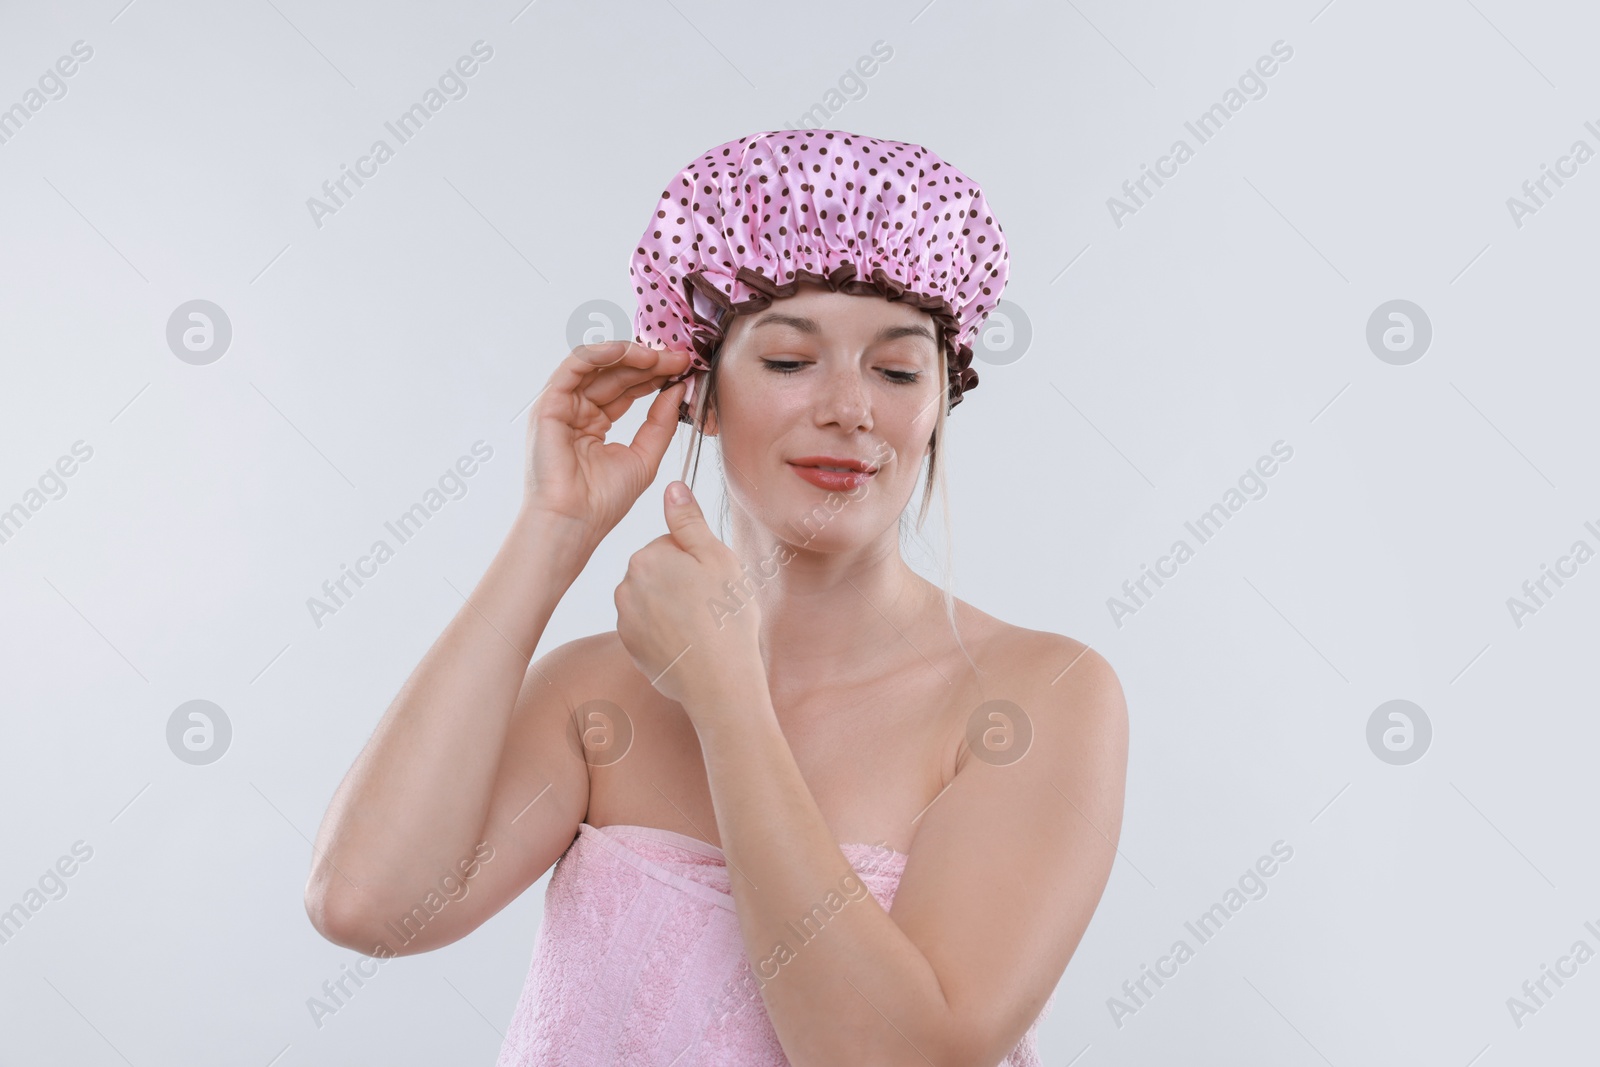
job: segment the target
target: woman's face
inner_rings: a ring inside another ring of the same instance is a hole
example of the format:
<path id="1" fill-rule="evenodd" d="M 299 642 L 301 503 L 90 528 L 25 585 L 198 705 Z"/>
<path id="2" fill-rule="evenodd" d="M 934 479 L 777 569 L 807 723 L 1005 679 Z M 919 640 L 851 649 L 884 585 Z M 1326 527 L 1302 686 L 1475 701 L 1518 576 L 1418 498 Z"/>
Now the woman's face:
<path id="1" fill-rule="evenodd" d="M 743 511 L 785 541 L 829 552 L 861 546 L 897 523 L 914 490 L 946 392 L 946 381 L 940 371 L 935 323 L 929 314 L 875 294 L 851 295 L 804 284 L 794 296 L 776 301 L 767 310 L 734 319 L 718 356 L 717 413 L 707 431 L 718 436 L 730 495 Z M 826 461 L 863 461 L 873 472 L 869 476 L 829 475 L 806 466 Z"/>

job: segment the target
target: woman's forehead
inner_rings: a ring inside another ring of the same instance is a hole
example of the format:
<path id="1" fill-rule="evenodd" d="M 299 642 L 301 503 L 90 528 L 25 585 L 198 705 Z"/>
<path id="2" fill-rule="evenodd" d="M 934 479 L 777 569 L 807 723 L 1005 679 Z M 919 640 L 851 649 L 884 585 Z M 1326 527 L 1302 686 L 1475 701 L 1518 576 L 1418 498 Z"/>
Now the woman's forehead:
<path id="1" fill-rule="evenodd" d="M 886 327 L 925 326 L 929 339 L 937 340 L 937 332 L 931 316 L 909 304 L 891 301 L 876 293 L 849 294 L 806 283 L 792 296 L 774 300 L 769 307 L 759 312 L 736 316 L 729 330 L 729 341 L 739 336 L 796 331 L 828 337 L 857 334 L 874 335 Z"/>

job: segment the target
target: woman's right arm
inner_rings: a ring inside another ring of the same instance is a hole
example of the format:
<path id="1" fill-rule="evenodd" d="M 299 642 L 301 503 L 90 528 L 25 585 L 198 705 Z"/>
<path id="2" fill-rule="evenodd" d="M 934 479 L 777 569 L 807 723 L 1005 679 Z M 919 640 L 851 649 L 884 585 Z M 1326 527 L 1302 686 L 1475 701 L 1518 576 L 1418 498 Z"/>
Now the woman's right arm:
<path id="1" fill-rule="evenodd" d="M 368 954 L 409 954 L 445 945 L 473 930 L 544 873 L 570 843 L 588 807 L 587 765 L 578 746 L 562 682 L 583 671 L 591 639 L 570 642 L 529 663 L 556 606 L 602 539 L 651 483 L 674 430 L 682 386 L 659 392 L 631 445 L 604 442 L 605 433 L 636 398 L 651 392 L 688 365 L 688 354 L 650 349 L 631 341 L 579 347 L 564 360 L 530 410 L 524 500 L 508 536 L 474 590 L 408 678 L 333 796 L 318 834 L 305 895 L 306 911 L 316 929 L 330 940 Z"/>

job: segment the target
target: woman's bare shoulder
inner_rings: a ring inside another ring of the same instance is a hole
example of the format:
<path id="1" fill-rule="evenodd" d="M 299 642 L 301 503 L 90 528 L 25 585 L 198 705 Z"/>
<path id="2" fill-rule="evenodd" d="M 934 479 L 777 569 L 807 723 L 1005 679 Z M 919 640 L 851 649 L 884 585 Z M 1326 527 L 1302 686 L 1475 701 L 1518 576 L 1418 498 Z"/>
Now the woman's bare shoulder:
<path id="1" fill-rule="evenodd" d="M 1061 633 L 1021 626 L 1001 620 L 958 598 L 956 602 L 957 619 L 963 634 L 974 634 L 981 657 L 975 649 L 974 654 L 985 673 L 1003 673 L 1015 683 L 1029 688 L 1036 682 L 1047 688 L 1056 687 L 1070 675 L 1102 685 L 1117 682 L 1114 670 L 1104 656 L 1085 642 Z"/>
<path id="2" fill-rule="evenodd" d="M 953 598 L 957 625 L 969 647 L 977 645 L 996 655 L 1028 655 L 1051 645 L 1080 649 L 1088 646 L 1083 643 L 1058 633 L 1030 628 L 1005 621 L 960 598 Z"/>
<path id="3" fill-rule="evenodd" d="M 1127 707 L 1121 685 L 1108 661 L 1084 641 L 1056 632 L 1012 624 L 958 602 L 957 619 L 980 672 L 972 678 L 982 703 L 955 721 L 954 745 L 945 752 L 945 784 L 973 769 L 982 778 L 992 766 L 1010 766 L 1011 760 L 982 758 L 981 749 L 994 737 L 1008 744 L 1026 735 L 1034 771 L 1083 782 L 1098 776 L 1120 797 L 1120 782 L 1125 774 L 1128 731 Z"/>
<path id="4" fill-rule="evenodd" d="M 547 680 L 565 689 L 579 700 L 608 695 L 631 684 L 634 679 L 642 677 L 634 666 L 616 631 L 612 630 L 578 637 L 555 647 L 534 661 L 533 668 L 545 675 Z"/>

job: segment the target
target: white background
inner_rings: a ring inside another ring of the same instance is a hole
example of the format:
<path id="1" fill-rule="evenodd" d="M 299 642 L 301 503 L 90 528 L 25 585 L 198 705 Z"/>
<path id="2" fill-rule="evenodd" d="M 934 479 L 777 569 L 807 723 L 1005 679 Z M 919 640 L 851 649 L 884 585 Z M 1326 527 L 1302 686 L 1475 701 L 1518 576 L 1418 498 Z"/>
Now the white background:
<path id="1" fill-rule="evenodd" d="M 989 367 L 949 422 L 956 594 L 1006 621 L 1084 639 L 1116 666 L 1130 703 L 1131 749 L 1121 858 L 1039 1036 L 1045 1062 L 1062 1065 L 1556 1064 L 1594 1057 L 1600 962 L 1590 962 L 1519 1028 L 1505 1002 L 1600 921 L 1595 835 L 1595 644 L 1600 562 L 1589 562 L 1518 628 L 1505 602 L 1600 520 L 1595 434 L 1594 261 L 1600 162 L 1590 162 L 1517 227 L 1506 201 L 1600 122 L 1595 15 L 1582 4 L 1469 3 L 895 4 L 344 4 L 116 0 L 92 5 L 9 5 L 0 21 L 0 108 L 12 105 L 79 39 L 94 53 L 0 150 L 0 508 L 12 507 L 80 439 L 94 454 L 1 548 L 0 909 L 18 902 L 78 839 L 94 854 L 0 951 L 0 1060 L 33 1064 L 491 1064 L 518 995 L 541 918 L 543 881 L 458 944 L 390 964 L 319 1029 L 305 1003 L 355 955 L 321 940 L 301 909 L 312 835 L 342 772 L 500 543 L 520 498 L 521 412 L 569 348 L 568 318 L 591 299 L 633 308 L 625 262 L 668 177 L 713 144 L 798 123 L 880 39 L 894 51 L 820 126 L 927 145 L 982 184 L 1011 244 L 1010 304 L 1032 322 L 1023 358 Z M 306 602 L 481 439 L 494 458 L 335 615 L 314 626 Z M 659 493 L 680 464 L 678 451 L 562 603 L 540 649 L 615 626 L 611 594 L 631 553 L 661 531 Z M 1137 614 L 1116 625 L 1105 603 L 1281 439 L 1294 456 Z M 305 204 L 481 38 L 494 57 L 334 215 L 315 225 Z M 1116 1025 L 1107 1004 L 1280 839 L 1294 858 L 1135 1015 Z M 1365 724 L 1378 704 L 1400 697 L 1425 709 L 1434 737 L 1422 760 L 1394 767 L 1368 749 Z M 1432 346 L 1408 366 L 1381 362 L 1365 341 L 1368 317 L 1392 299 L 1415 301 L 1432 321 Z M 167 748 L 167 718 L 193 698 L 217 702 L 234 728 L 224 759 L 192 767 Z M 234 335 L 222 359 L 195 367 L 167 347 L 168 316 L 194 298 L 223 307 Z M 1208 144 L 1185 129 L 1281 39 L 1294 53 Z M 1182 136 L 1197 154 L 1119 227 L 1106 202 Z"/>

